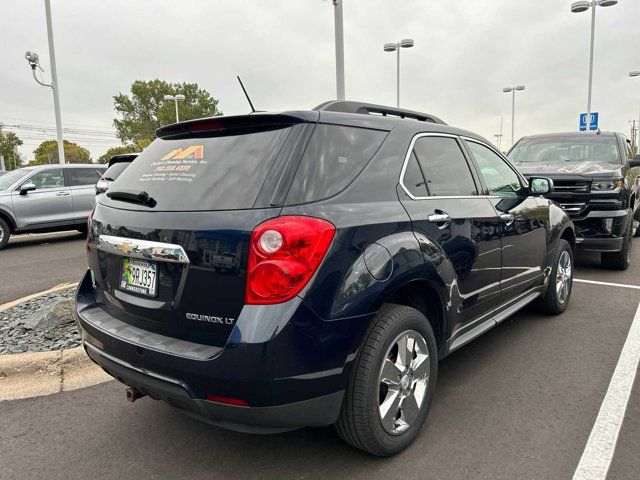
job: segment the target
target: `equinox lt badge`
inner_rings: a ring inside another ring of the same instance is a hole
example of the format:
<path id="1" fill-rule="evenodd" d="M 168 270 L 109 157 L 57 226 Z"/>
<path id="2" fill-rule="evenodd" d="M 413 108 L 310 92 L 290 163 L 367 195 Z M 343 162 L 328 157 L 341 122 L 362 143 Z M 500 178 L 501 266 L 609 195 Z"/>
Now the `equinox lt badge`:
<path id="1" fill-rule="evenodd" d="M 222 317 L 190 313 L 186 313 L 186 318 L 190 320 L 210 323 L 219 324 L 233 325 L 235 321 L 235 318 Z"/>

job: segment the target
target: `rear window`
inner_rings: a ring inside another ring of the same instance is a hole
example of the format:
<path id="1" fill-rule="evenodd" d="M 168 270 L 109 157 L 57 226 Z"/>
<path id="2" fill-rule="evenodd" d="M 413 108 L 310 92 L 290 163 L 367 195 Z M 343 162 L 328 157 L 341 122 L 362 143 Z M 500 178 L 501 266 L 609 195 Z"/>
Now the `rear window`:
<path id="1" fill-rule="evenodd" d="M 291 205 L 312 202 L 328 198 L 340 192 L 359 175 L 381 145 L 388 132 L 361 128 L 321 124 L 317 125 L 306 149 L 292 183 L 287 199 L 287 204 Z"/>
<path id="2" fill-rule="evenodd" d="M 270 169 L 291 128 L 286 126 L 267 129 L 248 129 L 225 132 L 213 137 L 177 139 L 157 139 L 138 156 L 111 186 L 110 191 L 143 191 L 158 202 L 154 210 L 171 211 L 194 211 L 247 209 L 253 206 Z M 126 208 L 149 208 L 130 204 Z M 124 202 L 112 201 L 119 204 Z"/>
<path id="3" fill-rule="evenodd" d="M 114 164 L 107 169 L 102 176 L 103 179 L 108 180 L 115 181 L 130 164 L 130 162 L 120 162 Z"/>

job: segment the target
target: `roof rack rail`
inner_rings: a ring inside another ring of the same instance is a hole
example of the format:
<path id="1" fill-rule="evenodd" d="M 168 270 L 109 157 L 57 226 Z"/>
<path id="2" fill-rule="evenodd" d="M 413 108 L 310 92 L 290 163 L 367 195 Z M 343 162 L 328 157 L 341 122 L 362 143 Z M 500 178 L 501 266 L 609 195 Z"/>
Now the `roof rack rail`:
<path id="1" fill-rule="evenodd" d="M 404 118 L 445 125 L 447 124 L 439 118 L 429 114 L 409 110 L 355 101 L 342 101 L 336 100 L 334 101 L 328 101 L 317 106 L 313 110 L 374 115 Z"/>

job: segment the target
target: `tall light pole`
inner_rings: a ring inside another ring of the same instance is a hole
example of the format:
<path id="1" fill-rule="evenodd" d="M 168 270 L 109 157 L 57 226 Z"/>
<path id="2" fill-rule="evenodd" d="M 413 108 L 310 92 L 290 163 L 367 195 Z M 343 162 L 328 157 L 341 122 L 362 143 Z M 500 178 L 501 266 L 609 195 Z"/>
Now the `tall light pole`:
<path id="1" fill-rule="evenodd" d="M 638 142 L 636 143 L 637 147 L 638 151 L 637 149 L 636 153 L 640 153 L 640 122 L 639 120 L 638 135 Z M 640 71 L 632 71 L 630 72 L 629 73 L 629 77 L 640 77 Z"/>
<path id="2" fill-rule="evenodd" d="M 525 85 L 517 85 L 519 86 L 504 87 L 502 92 L 508 93 L 512 93 L 512 107 L 511 130 L 511 145 L 513 145 L 515 141 L 515 95 L 516 91 L 520 91 L 525 90 Z"/>
<path id="3" fill-rule="evenodd" d="M 592 89 L 593 69 L 594 47 L 595 22 L 596 14 L 596 6 L 609 7 L 617 4 L 619 0 L 581 0 L 571 3 L 571 13 L 580 13 L 586 11 L 590 8 L 592 9 L 591 22 L 590 47 L 589 60 L 588 89 L 586 124 L 586 130 L 588 133 L 591 122 L 591 107 Z"/>
<path id="4" fill-rule="evenodd" d="M 177 124 L 179 122 L 179 118 L 178 101 L 182 101 L 185 100 L 185 96 L 181 94 L 176 94 L 178 95 L 166 95 L 164 96 L 164 100 L 169 101 L 174 101 L 175 105 L 176 121 Z"/>
<path id="5" fill-rule="evenodd" d="M 345 100 L 345 89 L 344 66 L 344 49 L 343 26 L 343 13 L 342 0 L 333 0 L 334 10 L 335 45 L 336 69 L 337 100 Z"/>
<path id="6" fill-rule="evenodd" d="M 34 79 L 41 85 L 52 88 L 54 100 L 54 106 L 57 135 L 57 142 L 59 161 L 60 164 L 64 164 L 65 160 L 62 129 L 61 114 L 59 98 L 59 86 L 57 77 L 57 73 L 51 15 L 50 0 L 44 0 L 45 8 L 48 42 L 51 70 L 51 84 L 45 83 L 37 78 L 35 69 L 37 68 L 43 71 L 39 63 L 39 57 L 35 52 L 27 51 L 25 56 L 31 68 Z"/>
<path id="7" fill-rule="evenodd" d="M 501 117 L 500 128 L 499 134 L 494 134 L 494 136 L 496 139 L 496 145 L 500 151 L 501 149 L 501 141 L 503 134 L 503 117 Z"/>
<path id="8" fill-rule="evenodd" d="M 410 48 L 414 46 L 414 39 L 404 39 L 399 42 L 393 43 L 385 43 L 383 47 L 385 52 L 390 52 L 397 51 L 397 107 L 400 108 L 400 48 Z"/>

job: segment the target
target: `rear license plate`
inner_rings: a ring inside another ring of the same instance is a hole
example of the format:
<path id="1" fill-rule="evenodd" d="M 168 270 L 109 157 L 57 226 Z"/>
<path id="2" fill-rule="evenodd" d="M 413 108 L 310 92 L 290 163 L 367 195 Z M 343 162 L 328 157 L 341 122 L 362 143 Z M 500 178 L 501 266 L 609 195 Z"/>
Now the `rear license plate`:
<path id="1" fill-rule="evenodd" d="M 157 291 L 157 264 L 141 260 L 136 260 L 123 258 L 122 263 L 120 279 L 120 288 L 129 291 L 148 296 L 156 297 Z"/>

